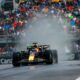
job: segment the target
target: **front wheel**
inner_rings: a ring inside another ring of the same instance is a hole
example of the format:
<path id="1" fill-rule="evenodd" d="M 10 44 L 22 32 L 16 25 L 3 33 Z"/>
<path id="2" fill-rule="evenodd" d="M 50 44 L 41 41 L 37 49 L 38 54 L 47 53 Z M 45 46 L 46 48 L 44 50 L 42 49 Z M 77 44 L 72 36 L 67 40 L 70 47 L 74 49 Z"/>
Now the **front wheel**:
<path id="1" fill-rule="evenodd" d="M 12 61 L 12 65 L 15 67 L 19 67 L 20 65 L 19 60 L 20 62 L 20 53 L 18 52 L 14 53 L 13 54 Z"/>
<path id="2" fill-rule="evenodd" d="M 19 67 L 20 65 L 21 64 L 16 61 L 13 61 L 12 59 L 12 63 L 14 67 Z"/>

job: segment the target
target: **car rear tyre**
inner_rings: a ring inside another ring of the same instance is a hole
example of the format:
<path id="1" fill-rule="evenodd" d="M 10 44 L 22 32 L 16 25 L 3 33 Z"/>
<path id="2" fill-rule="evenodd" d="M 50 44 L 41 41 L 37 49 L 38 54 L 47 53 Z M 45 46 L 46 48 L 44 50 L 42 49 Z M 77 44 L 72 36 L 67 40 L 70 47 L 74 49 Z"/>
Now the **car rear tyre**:
<path id="1" fill-rule="evenodd" d="M 53 56 L 51 51 L 50 50 L 46 50 L 48 51 L 45 51 L 46 63 L 47 64 L 53 64 Z"/>
<path id="2" fill-rule="evenodd" d="M 52 52 L 53 56 L 53 63 L 58 63 L 58 57 L 57 50 L 53 50 Z"/>

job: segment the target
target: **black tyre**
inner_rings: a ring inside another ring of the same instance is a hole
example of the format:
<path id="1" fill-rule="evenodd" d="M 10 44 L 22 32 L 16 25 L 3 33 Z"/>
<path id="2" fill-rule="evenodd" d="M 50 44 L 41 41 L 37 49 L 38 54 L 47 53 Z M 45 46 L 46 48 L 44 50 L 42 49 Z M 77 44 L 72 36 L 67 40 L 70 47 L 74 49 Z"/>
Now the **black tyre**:
<path id="1" fill-rule="evenodd" d="M 53 63 L 58 63 L 58 57 L 57 50 L 52 50 L 53 58 Z"/>
<path id="2" fill-rule="evenodd" d="M 12 65 L 15 67 L 19 67 L 20 65 L 20 61 L 19 63 L 20 59 L 20 53 L 18 52 L 14 53 L 13 54 L 12 61 Z"/>
<path id="3" fill-rule="evenodd" d="M 50 50 L 46 50 L 45 52 L 46 64 L 53 64 L 53 58 L 52 51 Z"/>

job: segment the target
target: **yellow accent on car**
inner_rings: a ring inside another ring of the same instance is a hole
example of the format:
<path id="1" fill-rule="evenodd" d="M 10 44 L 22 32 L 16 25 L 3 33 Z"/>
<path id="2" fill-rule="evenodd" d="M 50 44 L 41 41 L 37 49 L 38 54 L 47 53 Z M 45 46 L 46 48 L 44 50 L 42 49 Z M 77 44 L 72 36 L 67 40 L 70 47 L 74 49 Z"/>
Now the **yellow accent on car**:
<path id="1" fill-rule="evenodd" d="M 36 52 L 39 52 L 39 48 L 35 48 Z"/>
<path id="2" fill-rule="evenodd" d="M 35 55 L 34 54 L 30 54 L 28 60 L 30 61 L 34 61 Z"/>

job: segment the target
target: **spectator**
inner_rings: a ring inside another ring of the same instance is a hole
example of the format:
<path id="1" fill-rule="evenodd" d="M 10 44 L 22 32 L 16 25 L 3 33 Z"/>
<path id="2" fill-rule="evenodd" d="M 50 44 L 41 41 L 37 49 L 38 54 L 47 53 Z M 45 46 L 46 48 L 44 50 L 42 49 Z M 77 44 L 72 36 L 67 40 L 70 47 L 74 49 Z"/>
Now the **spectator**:
<path id="1" fill-rule="evenodd" d="M 76 31 L 76 24 L 75 19 L 72 19 L 70 22 L 70 24 L 72 28 L 73 31 Z"/>

